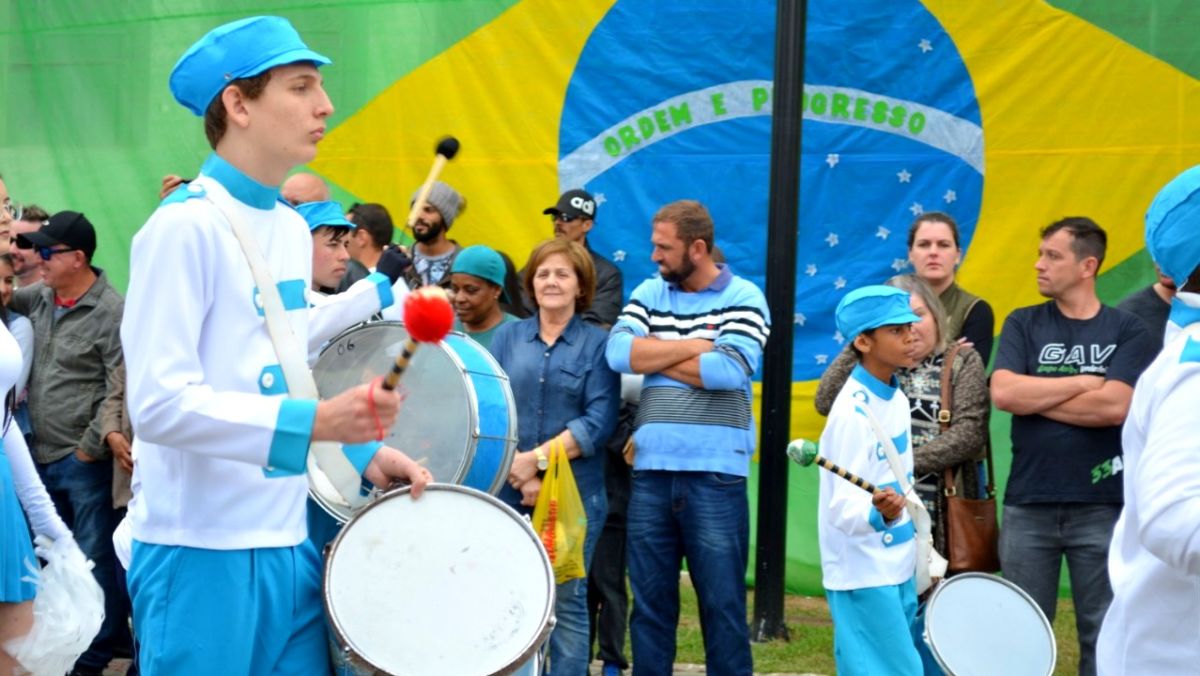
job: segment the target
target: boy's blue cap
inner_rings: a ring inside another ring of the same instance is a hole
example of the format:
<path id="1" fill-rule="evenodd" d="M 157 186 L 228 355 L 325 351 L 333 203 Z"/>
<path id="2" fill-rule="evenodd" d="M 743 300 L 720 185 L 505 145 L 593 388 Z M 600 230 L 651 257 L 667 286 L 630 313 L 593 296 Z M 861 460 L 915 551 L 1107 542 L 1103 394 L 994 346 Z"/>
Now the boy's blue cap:
<path id="1" fill-rule="evenodd" d="M 1177 287 L 1182 288 L 1190 276 L 1200 265 L 1200 165 L 1184 171 L 1161 189 L 1148 209 L 1145 220 L 1145 241 L 1149 253 L 1162 272 L 1175 281 Z"/>
<path id="2" fill-rule="evenodd" d="M 455 256 L 450 273 L 461 273 L 475 276 L 495 284 L 501 288 L 503 298 L 507 299 L 507 293 L 505 289 L 506 266 L 500 254 L 487 246 L 479 245 L 473 245 L 463 249 Z"/>
<path id="3" fill-rule="evenodd" d="M 318 65 L 331 64 L 330 59 L 309 49 L 290 22 L 280 17 L 260 16 L 240 20 L 220 26 L 210 31 L 187 50 L 174 66 L 169 79 L 170 90 L 177 101 L 197 116 L 202 116 L 215 97 L 234 80 L 258 75 L 277 66 L 301 62 L 312 62 Z"/>
<path id="4" fill-rule="evenodd" d="M 917 322 L 921 320 L 911 309 L 909 293 L 893 287 L 881 285 L 873 285 L 856 289 L 845 296 L 839 303 L 835 311 L 835 319 L 839 331 L 846 340 L 850 341 L 864 331 L 884 326 Z"/>
<path id="5" fill-rule="evenodd" d="M 341 205 L 335 201 L 322 201 L 301 204 L 295 207 L 297 212 L 304 217 L 311 231 L 323 226 L 352 228 L 356 226 L 345 218 Z"/>

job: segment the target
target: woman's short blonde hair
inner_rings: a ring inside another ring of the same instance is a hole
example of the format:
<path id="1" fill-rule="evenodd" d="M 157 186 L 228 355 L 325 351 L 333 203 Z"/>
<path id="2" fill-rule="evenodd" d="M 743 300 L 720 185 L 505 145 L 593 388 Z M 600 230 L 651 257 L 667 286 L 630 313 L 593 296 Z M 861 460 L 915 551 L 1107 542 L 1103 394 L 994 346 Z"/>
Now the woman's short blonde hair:
<path id="1" fill-rule="evenodd" d="M 537 269 L 551 256 L 558 254 L 565 256 L 570 262 L 578 279 L 580 291 L 575 304 L 575 312 L 580 313 L 589 308 L 594 297 L 596 282 L 595 270 L 591 257 L 586 248 L 576 242 L 560 238 L 556 238 L 540 243 L 532 252 L 525 269 L 523 285 L 528 298 L 537 306 L 537 301 L 533 282 Z"/>

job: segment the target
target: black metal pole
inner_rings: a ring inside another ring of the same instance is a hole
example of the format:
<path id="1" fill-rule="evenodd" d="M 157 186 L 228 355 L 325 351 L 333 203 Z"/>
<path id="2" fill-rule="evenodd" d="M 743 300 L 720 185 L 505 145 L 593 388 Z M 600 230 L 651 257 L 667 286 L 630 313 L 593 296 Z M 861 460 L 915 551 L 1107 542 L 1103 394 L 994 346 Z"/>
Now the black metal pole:
<path id="1" fill-rule="evenodd" d="M 777 0 L 776 34 L 767 249 L 766 296 L 772 317 L 772 334 L 765 348 L 763 369 L 760 456 L 753 639 L 759 642 L 788 636 L 783 614 L 788 460 L 785 452 L 789 437 L 793 354 L 793 327 L 800 182 L 800 164 L 806 0 Z"/>

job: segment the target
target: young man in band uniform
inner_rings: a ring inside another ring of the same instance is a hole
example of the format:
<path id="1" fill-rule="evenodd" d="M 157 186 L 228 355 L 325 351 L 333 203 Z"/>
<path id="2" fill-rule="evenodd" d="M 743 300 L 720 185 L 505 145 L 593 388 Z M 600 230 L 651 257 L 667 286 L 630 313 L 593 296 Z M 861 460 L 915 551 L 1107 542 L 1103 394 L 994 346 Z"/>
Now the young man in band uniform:
<path id="1" fill-rule="evenodd" d="M 378 485 L 408 479 L 419 493 L 429 475 L 399 451 L 370 443 L 395 421 L 401 397 L 370 383 L 323 401 L 287 398 L 288 385 L 264 321 L 261 300 L 245 256 L 226 216 L 238 219 L 259 247 L 282 298 L 288 324 L 304 349 L 331 337 L 310 330 L 308 294 L 313 242 L 304 219 L 279 199 L 279 187 L 290 169 L 312 160 L 333 109 L 317 67 L 330 61 L 307 47 L 286 19 L 256 16 L 215 28 L 190 48 L 173 68 L 169 83 L 176 100 L 205 121 L 205 133 L 214 149 L 195 180 L 171 193 L 134 239 L 122 336 L 128 371 L 128 405 L 135 430 L 133 497 L 129 512 L 134 543 L 128 578 L 143 674 L 313 673 L 328 661 L 320 592 L 320 558 L 305 532 L 306 460 L 310 441 L 344 442 L 352 464 Z M 324 322 L 332 331 L 362 319 L 336 301 L 320 306 L 320 312 L 346 312 L 346 322 Z M 390 305 L 393 277 L 383 270 L 376 280 L 380 305 Z"/>

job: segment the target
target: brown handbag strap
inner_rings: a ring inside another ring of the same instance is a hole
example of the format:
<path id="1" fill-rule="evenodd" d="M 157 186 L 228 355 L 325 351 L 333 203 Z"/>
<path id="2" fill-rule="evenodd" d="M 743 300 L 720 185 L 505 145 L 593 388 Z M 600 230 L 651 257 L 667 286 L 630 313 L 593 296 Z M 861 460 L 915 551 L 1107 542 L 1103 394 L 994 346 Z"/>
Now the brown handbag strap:
<path id="1" fill-rule="evenodd" d="M 958 355 L 961 345 L 955 341 L 946 351 L 944 357 L 941 378 L 941 399 L 938 420 L 941 431 L 945 432 L 949 427 L 951 422 L 951 408 L 953 404 L 953 389 L 951 381 L 954 361 Z M 994 497 L 994 470 L 992 452 L 990 440 L 985 440 L 987 476 L 986 491 L 987 498 Z M 943 475 L 944 481 L 943 492 L 950 497 L 956 494 L 956 487 L 952 468 L 946 468 Z"/>
<path id="2" fill-rule="evenodd" d="M 952 415 L 953 397 L 952 374 L 954 362 L 961 346 L 956 340 L 947 349 L 944 353 L 940 383 L 940 402 L 938 416 L 938 421 L 940 429 L 943 433 L 950 427 Z M 943 470 L 943 491 L 945 495 L 950 496 L 957 494 L 953 468 L 948 467 Z"/>

